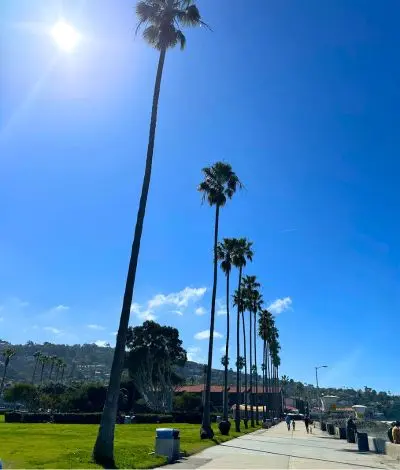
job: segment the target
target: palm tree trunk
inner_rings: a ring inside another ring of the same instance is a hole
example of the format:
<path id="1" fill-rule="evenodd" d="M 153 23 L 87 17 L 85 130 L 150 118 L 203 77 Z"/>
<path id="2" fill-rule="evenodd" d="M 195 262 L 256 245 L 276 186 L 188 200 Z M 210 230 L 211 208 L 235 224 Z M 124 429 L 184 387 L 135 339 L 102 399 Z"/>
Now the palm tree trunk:
<path id="1" fill-rule="evenodd" d="M 253 316 L 254 324 L 254 355 L 255 375 L 255 391 L 256 389 L 255 396 L 256 416 L 256 425 L 259 425 L 259 420 L 258 401 L 259 403 L 258 396 L 259 396 L 258 391 L 258 380 L 257 359 L 257 349 L 256 344 L 257 344 L 256 323 L 256 312 L 254 312 L 254 318 Z"/>
<path id="2" fill-rule="evenodd" d="M 50 368 L 49 377 L 49 382 L 51 379 L 54 366 L 54 364 L 52 363 Z"/>
<path id="3" fill-rule="evenodd" d="M 213 285 L 211 306 L 210 327 L 207 374 L 206 376 L 205 397 L 203 415 L 201 430 L 201 438 L 213 438 L 214 433 L 211 427 L 210 410 L 210 399 L 211 377 L 212 365 L 213 345 L 215 314 L 215 309 L 217 285 L 218 269 L 217 249 L 218 237 L 219 215 L 219 206 L 217 203 L 216 208 L 215 222 L 214 239 L 214 264 Z"/>
<path id="4" fill-rule="evenodd" d="M 7 370 L 8 366 L 7 360 L 6 358 L 5 362 L 3 375 L 0 387 L 0 396 L 3 392 L 4 386 Z"/>
<path id="5" fill-rule="evenodd" d="M 37 367 L 38 363 L 38 360 L 35 360 L 35 364 L 33 373 L 31 383 L 34 384 L 34 381 Z"/>
<path id="6" fill-rule="evenodd" d="M 63 367 L 62 370 L 61 379 L 61 383 L 63 383 L 64 375 L 65 367 Z"/>
<path id="7" fill-rule="evenodd" d="M 227 319 L 226 336 L 225 359 L 226 359 L 224 373 L 224 402 L 223 419 L 228 421 L 228 368 L 229 346 L 230 328 L 229 295 L 229 289 L 230 273 L 228 270 L 226 277 L 226 299 Z"/>
<path id="8" fill-rule="evenodd" d="M 271 407 L 272 401 L 271 403 L 270 383 L 270 377 L 269 356 L 269 346 L 267 341 L 266 344 L 266 356 L 265 360 L 266 370 L 266 387 L 268 400 L 267 401 L 267 413 L 269 419 L 271 416 Z"/>
<path id="9" fill-rule="evenodd" d="M 263 371 L 263 420 L 267 419 L 266 418 L 266 389 L 265 385 L 266 375 L 266 341 L 264 338 L 263 343 L 263 366 L 264 364 Z"/>
<path id="10" fill-rule="evenodd" d="M 235 424 L 236 432 L 240 432 L 240 403 L 241 391 L 239 362 L 240 352 L 240 297 L 241 295 L 240 290 L 242 274 L 242 266 L 239 269 L 239 274 L 238 295 L 239 299 L 238 300 L 237 313 L 236 332 L 237 352 L 236 356 L 237 356 L 236 384 L 236 403 Z"/>
<path id="11" fill-rule="evenodd" d="M 41 373 L 40 380 L 41 385 L 43 382 L 43 375 L 44 371 L 45 363 L 42 363 Z"/>
<path id="12" fill-rule="evenodd" d="M 244 376 L 244 394 L 245 414 L 244 423 L 246 430 L 248 427 L 248 417 L 247 396 L 247 362 L 246 341 L 246 332 L 245 325 L 244 312 L 241 313 L 242 317 L 243 332 L 244 354 L 244 367 L 245 371 Z"/>
<path id="13" fill-rule="evenodd" d="M 166 52 L 165 47 L 160 52 L 154 90 L 146 161 L 139 205 L 127 276 L 118 332 L 105 403 L 97 437 L 93 451 L 93 457 L 96 463 L 108 466 L 114 465 L 114 435 L 121 378 L 125 357 L 126 338 L 129 321 L 139 253 L 151 176 L 157 119 L 158 106 L 162 76 Z"/>
<path id="14" fill-rule="evenodd" d="M 251 427 L 255 427 L 254 418 L 254 411 L 253 407 L 254 403 L 253 390 L 253 370 L 252 365 L 253 367 L 252 356 L 252 326 L 253 320 L 252 315 L 253 317 L 251 310 L 249 312 L 249 333 L 250 341 L 249 345 L 250 353 L 250 409 Z"/>

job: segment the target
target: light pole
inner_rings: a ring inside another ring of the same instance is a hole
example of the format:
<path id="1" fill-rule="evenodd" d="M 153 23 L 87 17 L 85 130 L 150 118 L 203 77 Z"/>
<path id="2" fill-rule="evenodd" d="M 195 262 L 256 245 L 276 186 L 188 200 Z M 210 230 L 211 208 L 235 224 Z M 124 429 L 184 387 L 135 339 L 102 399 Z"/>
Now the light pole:
<path id="1" fill-rule="evenodd" d="M 321 365 L 323 366 L 317 366 L 315 367 L 316 379 L 317 392 L 319 401 L 320 409 L 320 423 L 322 423 L 322 405 L 321 398 L 319 390 L 318 375 L 318 370 L 322 368 L 326 368 L 329 366 L 325 365 Z"/>

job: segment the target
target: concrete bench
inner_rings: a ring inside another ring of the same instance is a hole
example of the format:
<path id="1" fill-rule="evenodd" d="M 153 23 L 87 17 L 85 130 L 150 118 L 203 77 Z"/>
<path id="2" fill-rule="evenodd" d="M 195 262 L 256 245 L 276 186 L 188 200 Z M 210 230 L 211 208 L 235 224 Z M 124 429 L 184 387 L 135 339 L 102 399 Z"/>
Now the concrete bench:
<path id="1" fill-rule="evenodd" d="M 386 454 L 392 458 L 400 461 L 400 444 L 395 444 L 387 442 L 386 443 Z"/>

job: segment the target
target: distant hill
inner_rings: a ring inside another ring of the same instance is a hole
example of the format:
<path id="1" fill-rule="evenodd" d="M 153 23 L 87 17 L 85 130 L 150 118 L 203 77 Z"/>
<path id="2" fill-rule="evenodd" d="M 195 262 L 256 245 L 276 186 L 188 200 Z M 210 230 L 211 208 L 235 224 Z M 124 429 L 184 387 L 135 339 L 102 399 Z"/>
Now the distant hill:
<path id="1" fill-rule="evenodd" d="M 34 359 L 33 354 L 37 351 L 50 356 L 56 356 L 64 360 L 67 365 L 64 377 L 68 379 L 107 382 L 109 378 L 114 349 L 110 347 L 100 347 L 95 344 L 72 345 L 54 344 L 46 342 L 42 344 L 36 344 L 30 341 L 23 345 L 12 345 L 0 339 L 0 377 L 3 371 L 1 351 L 10 346 L 16 348 L 16 354 L 10 361 L 7 378 L 13 381 L 31 381 L 34 365 Z M 364 389 L 356 390 L 348 388 L 321 388 L 319 393 L 327 395 L 335 395 L 339 397 L 338 405 L 343 407 L 358 404 L 366 405 L 377 412 L 383 413 L 387 419 L 400 419 L 400 396 L 392 396 L 390 392 L 376 391 L 365 386 Z M 313 403 L 317 403 L 317 391 L 314 385 L 297 382 L 292 379 L 283 385 L 286 397 L 297 397 Z M 187 384 L 199 384 L 204 383 L 204 364 L 188 361 L 185 366 L 177 369 L 177 373 L 184 379 Z M 223 385 L 223 370 L 212 369 L 212 385 Z M 228 376 L 229 385 L 236 385 L 236 373 L 230 368 Z"/>
<path id="2" fill-rule="evenodd" d="M 49 356 L 56 356 L 64 360 L 67 365 L 65 372 L 65 378 L 72 378 L 78 380 L 86 380 L 107 381 L 109 377 L 113 356 L 114 348 L 110 347 L 100 347 L 95 344 L 72 345 L 54 344 L 47 342 L 40 344 L 36 344 L 30 341 L 23 345 L 13 345 L 0 339 L 0 352 L 7 347 L 11 346 L 16 349 L 16 355 L 11 359 L 7 374 L 7 378 L 14 381 L 30 381 L 33 373 L 35 360 L 33 354 L 38 351 Z M 188 361 L 185 366 L 177 370 L 178 374 L 188 382 L 194 384 L 203 383 L 204 377 L 204 365 L 192 361 Z M 221 385 L 223 382 L 223 370 L 212 369 L 212 383 Z M 229 377 L 230 383 L 234 384 L 236 379 L 235 373 L 230 370 Z M 2 369 L 1 355 L 0 357 L 0 372 Z"/>

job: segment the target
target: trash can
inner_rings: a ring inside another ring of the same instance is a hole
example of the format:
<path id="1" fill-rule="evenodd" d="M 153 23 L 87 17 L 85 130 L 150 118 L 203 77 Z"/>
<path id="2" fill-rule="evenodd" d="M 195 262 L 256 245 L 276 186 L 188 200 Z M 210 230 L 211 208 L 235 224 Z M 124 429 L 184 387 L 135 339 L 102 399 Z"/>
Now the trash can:
<path id="1" fill-rule="evenodd" d="M 180 438 L 179 436 L 180 432 L 178 429 L 168 428 L 156 428 L 155 454 L 162 455 L 167 457 L 168 462 L 172 462 L 180 457 Z"/>
<path id="2" fill-rule="evenodd" d="M 352 428 L 347 428 L 347 442 L 350 443 L 355 443 L 356 441 L 356 434 L 354 429 Z"/>
<path id="3" fill-rule="evenodd" d="M 368 434 L 363 432 L 357 432 L 357 436 L 356 434 L 357 440 L 358 450 L 361 452 L 367 452 L 369 451 Z"/>
<path id="4" fill-rule="evenodd" d="M 327 426 L 326 422 L 321 422 L 320 428 L 321 426 L 321 431 L 327 431 Z"/>

